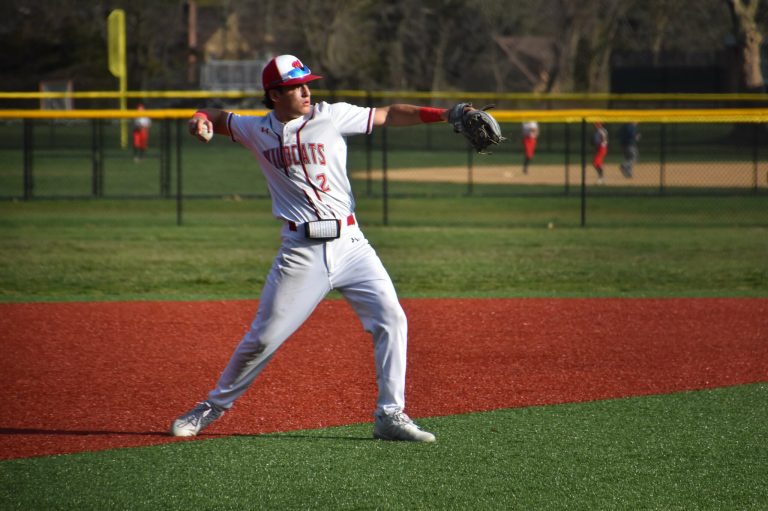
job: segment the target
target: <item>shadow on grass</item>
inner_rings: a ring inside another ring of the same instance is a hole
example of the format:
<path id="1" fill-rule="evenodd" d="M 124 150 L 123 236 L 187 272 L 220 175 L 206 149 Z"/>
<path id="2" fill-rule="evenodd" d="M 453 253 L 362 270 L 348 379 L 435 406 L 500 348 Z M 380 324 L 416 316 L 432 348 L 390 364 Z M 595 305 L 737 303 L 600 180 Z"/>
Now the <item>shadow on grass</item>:
<path id="1" fill-rule="evenodd" d="M 72 430 L 50 429 L 26 428 L 0 428 L 0 435 L 54 435 L 77 436 L 103 435 L 107 436 L 118 435 L 158 436 L 168 436 L 167 431 L 124 431 L 102 430 Z"/>
<path id="2" fill-rule="evenodd" d="M 342 436 L 322 435 L 279 433 L 253 434 L 236 433 L 234 434 L 221 434 L 222 437 L 235 437 L 244 438 L 251 437 L 255 439 L 265 438 L 263 439 L 292 440 L 338 441 L 340 440 L 355 441 L 377 441 L 371 436 Z"/>
<path id="3" fill-rule="evenodd" d="M 170 438 L 171 436 L 167 430 L 157 431 L 126 431 L 104 430 L 73 430 L 30 428 L 0 428 L 0 436 L 6 435 L 10 436 L 17 435 L 51 435 L 74 436 L 116 436 L 120 435 L 137 436 L 154 436 Z M 326 440 L 375 441 L 373 437 L 361 437 L 320 435 L 306 434 L 274 433 L 257 434 L 249 433 L 210 433 L 206 432 L 198 436 L 184 438 L 209 439 L 235 437 L 242 438 L 290 440 Z"/>

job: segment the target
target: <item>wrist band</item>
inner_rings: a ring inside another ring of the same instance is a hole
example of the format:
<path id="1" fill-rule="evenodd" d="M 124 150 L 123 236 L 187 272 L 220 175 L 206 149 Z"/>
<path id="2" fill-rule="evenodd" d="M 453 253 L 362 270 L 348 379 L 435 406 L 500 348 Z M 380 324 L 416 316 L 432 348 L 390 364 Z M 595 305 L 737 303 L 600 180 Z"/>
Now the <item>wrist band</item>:
<path id="1" fill-rule="evenodd" d="M 443 121 L 442 115 L 446 110 L 446 109 L 427 107 L 419 107 L 419 114 L 420 120 L 424 123 L 428 123 L 439 122 Z"/>
<path id="2" fill-rule="evenodd" d="M 210 120 L 209 116 L 204 112 L 199 110 L 198 111 L 197 110 L 193 116 L 194 117 L 201 117 L 207 120 Z"/>

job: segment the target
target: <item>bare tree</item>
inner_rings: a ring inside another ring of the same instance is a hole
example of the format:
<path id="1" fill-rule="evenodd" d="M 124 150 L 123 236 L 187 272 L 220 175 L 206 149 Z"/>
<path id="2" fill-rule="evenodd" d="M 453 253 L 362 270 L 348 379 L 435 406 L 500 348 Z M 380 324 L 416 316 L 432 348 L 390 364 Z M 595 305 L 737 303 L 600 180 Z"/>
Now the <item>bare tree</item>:
<path id="1" fill-rule="evenodd" d="M 743 89 L 763 90 L 765 77 L 760 65 L 760 48 L 767 28 L 768 0 L 546 0 L 330 0 L 198 0 L 200 48 L 235 13 L 239 21 L 238 42 L 247 42 L 247 57 L 265 57 L 280 53 L 295 53 L 326 78 L 324 87 L 427 90 L 526 91 L 603 91 L 609 89 L 609 76 L 617 55 L 630 65 L 669 66 L 688 64 L 712 66 L 738 63 Z M 183 0 L 96 0 L 85 6 L 81 0 L 8 0 L 0 3 L 0 42 L 6 50 L 0 59 L 0 75 L 7 88 L 34 89 L 39 79 L 75 77 L 77 89 L 112 88 L 114 80 L 106 69 L 105 15 L 115 6 L 126 9 L 129 52 L 129 88 L 169 88 L 186 86 L 188 39 Z M 733 31 L 739 58 L 722 59 L 727 34 Z"/>
<path id="2" fill-rule="evenodd" d="M 486 50 L 471 58 L 489 71 L 494 85 L 493 90 L 500 92 L 520 90 L 541 92 L 546 90 L 549 80 L 549 74 L 554 56 L 552 37 L 541 35 L 543 27 L 535 14 L 539 7 L 536 3 L 523 0 L 472 0 L 470 4 L 482 22 L 478 36 L 486 38 Z"/>
<path id="3" fill-rule="evenodd" d="M 551 74 L 550 91 L 605 91 L 608 87 L 611 55 L 617 38 L 621 35 L 620 29 L 628 11 L 636 4 L 638 0 L 596 0 L 586 3 L 576 0 L 552 0 L 546 4 L 546 14 L 552 21 L 551 30 L 556 57 Z"/>
<path id="4" fill-rule="evenodd" d="M 765 82 L 761 69 L 761 57 L 760 52 L 763 36 L 757 22 L 757 17 L 760 6 L 760 0 L 724 0 L 729 7 L 737 40 L 741 68 L 742 84 L 748 91 L 761 92 L 765 90 Z"/>
<path id="5" fill-rule="evenodd" d="M 336 88 L 340 86 L 361 86 L 359 80 L 370 66 L 370 53 L 365 50 L 371 45 L 372 22 L 367 15 L 372 3 L 364 0 L 352 1 L 330 0 L 307 2 L 303 10 L 295 9 L 302 14 L 295 20 L 301 31 L 307 53 L 303 58 L 309 63 L 322 71 L 326 79 L 325 84 L 328 88 Z"/>

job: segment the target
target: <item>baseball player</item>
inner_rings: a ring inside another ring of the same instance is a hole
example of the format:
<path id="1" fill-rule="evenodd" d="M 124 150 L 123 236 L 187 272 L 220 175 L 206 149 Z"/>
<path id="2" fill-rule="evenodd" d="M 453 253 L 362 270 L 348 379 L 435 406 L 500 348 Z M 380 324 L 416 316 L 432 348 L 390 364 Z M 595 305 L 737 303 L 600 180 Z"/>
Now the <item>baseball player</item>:
<path id="1" fill-rule="evenodd" d="M 605 156 L 607 155 L 608 145 L 608 132 L 601 122 L 595 122 L 592 142 L 594 147 L 593 165 L 598 175 L 598 179 L 597 183 L 601 185 L 604 183 L 604 171 L 603 167 Z"/>
<path id="2" fill-rule="evenodd" d="M 530 162 L 534 156 L 537 143 L 537 139 L 539 135 L 539 124 L 535 121 L 527 121 L 522 124 L 523 147 L 524 151 L 524 156 L 523 173 L 528 175 L 528 167 Z"/>
<path id="3" fill-rule="evenodd" d="M 137 163 L 142 160 L 148 148 L 149 136 L 149 130 L 152 124 L 151 118 L 145 116 L 134 118 L 133 125 L 132 138 L 134 153 L 134 162 Z M 140 102 L 137 106 L 137 110 L 142 111 L 146 108 Z"/>
<path id="4" fill-rule="evenodd" d="M 629 178 L 633 178 L 633 169 L 638 157 L 638 142 L 640 138 L 640 134 L 638 130 L 638 122 L 631 122 L 623 125 L 619 132 L 619 139 L 622 146 L 623 154 L 623 160 L 620 166 L 623 177 Z"/>
<path id="5" fill-rule="evenodd" d="M 205 400 L 173 422 L 170 433 L 175 436 L 195 436 L 223 414 L 250 386 L 286 339 L 298 329 L 332 288 L 338 290 L 350 304 L 373 339 L 378 393 L 374 414 L 373 437 L 378 439 L 435 442 L 435 436 L 417 426 L 405 413 L 406 344 L 407 322 L 389 275 L 359 226 L 346 167 L 347 149 L 344 137 L 360 134 L 370 134 L 374 128 L 385 126 L 404 126 L 448 120 L 448 110 L 400 104 L 375 108 L 364 108 L 345 103 L 311 102 L 310 82 L 321 78 L 293 55 L 281 55 L 268 62 L 263 71 L 264 104 L 272 111 L 264 117 L 245 116 L 217 109 L 200 109 L 189 121 L 189 133 L 205 141 L 214 133 L 227 136 L 253 153 L 265 175 L 272 200 L 273 215 L 282 222 L 281 246 L 266 280 L 253 323 L 235 350 L 218 381 Z"/>

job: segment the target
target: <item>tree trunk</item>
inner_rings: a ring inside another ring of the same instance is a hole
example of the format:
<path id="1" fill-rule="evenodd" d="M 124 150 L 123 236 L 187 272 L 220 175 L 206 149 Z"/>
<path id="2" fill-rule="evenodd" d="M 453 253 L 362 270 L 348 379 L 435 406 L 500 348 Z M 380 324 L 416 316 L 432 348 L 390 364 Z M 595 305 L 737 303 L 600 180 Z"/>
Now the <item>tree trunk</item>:
<path id="1" fill-rule="evenodd" d="M 742 84 L 747 91 L 758 92 L 765 90 L 765 81 L 761 69 L 760 47 L 763 37 L 757 25 L 756 18 L 759 0 L 725 0 L 730 9 L 738 41 L 739 48 L 742 79 Z"/>

